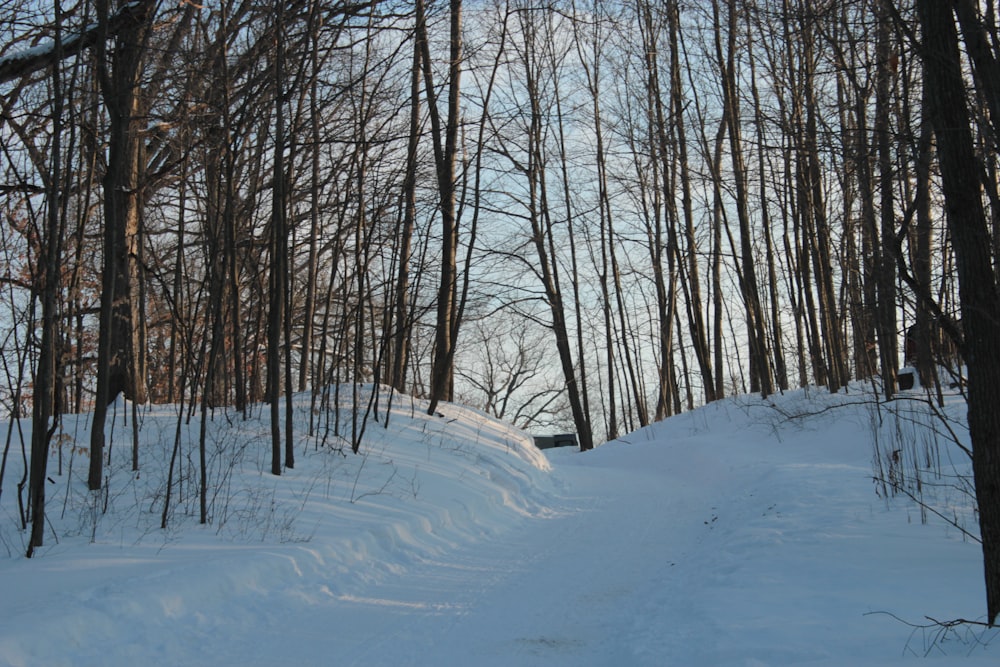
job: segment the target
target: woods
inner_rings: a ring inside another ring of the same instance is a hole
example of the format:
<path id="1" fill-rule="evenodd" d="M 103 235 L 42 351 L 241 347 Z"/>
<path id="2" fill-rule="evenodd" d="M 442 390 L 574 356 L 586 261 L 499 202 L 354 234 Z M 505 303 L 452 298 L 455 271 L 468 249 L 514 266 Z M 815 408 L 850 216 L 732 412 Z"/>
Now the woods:
<path id="1" fill-rule="evenodd" d="M 0 470 L 0 502 L 11 502 L 33 549 L 43 545 L 47 462 L 60 445 L 60 413 L 91 412 L 88 489 L 101 494 L 106 426 L 124 409 L 129 429 L 140 429 L 145 406 L 173 403 L 181 420 L 239 419 L 265 403 L 270 415 L 271 474 L 289 472 L 302 437 L 345 443 L 357 453 L 371 412 L 356 387 L 365 382 L 439 401 L 461 401 L 515 420 L 530 432 L 575 430 L 583 450 L 678 412 L 737 393 L 773 394 L 797 386 L 822 386 L 834 393 L 861 379 L 892 399 L 901 365 L 913 365 L 928 389 L 964 362 L 991 622 L 1000 614 L 1000 428 L 993 405 L 1000 376 L 998 117 L 1000 113 L 1000 37 L 993 3 L 874 0 L 666 2 L 302 0 L 272 5 L 225 0 L 209 5 L 100 0 L 45 8 L 3 2 L 0 41 L 0 217 L 2 406 L 10 420 Z M 292 432 L 291 393 L 309 392 L 315 418 L 307 434 Z M 210 523 L 210 475 L 203 436 L 199 477 L 202 523 Z M 331 392 L 355 392 L 354 418 L 329 413 Z M 7 460 L 28 455 L 32 468 L 26 480 L 6 479 Z M 30 416 L 30 446 L 15 425 Z M 165 528 L 172 496 L 169 485 L 162 510 Z"/>

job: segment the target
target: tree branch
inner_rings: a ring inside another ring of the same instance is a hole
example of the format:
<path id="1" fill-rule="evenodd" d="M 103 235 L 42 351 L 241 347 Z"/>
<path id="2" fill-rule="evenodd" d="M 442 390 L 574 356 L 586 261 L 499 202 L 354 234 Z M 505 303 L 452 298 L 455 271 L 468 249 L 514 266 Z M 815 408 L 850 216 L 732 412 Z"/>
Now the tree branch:
<path id="1" fill-rule="evenodd" d="M 60 58 L 76 55 L 95 44 L 98 36 L 98 24 L 94 23 L 81 32 L 69 36 L 61 41 L 61 49 L 57 49 L 55 40 L 48 39 L 33 47 L 0 58 L 0 83 L 6 82 L 29 75 L 52 65 Z M 125 26 L 143 23 L 148 20 L 156 5 L 155 0 L 134 0 L 121 7 L 110 19 L 108 26 L 109 34 L 115 34 Z"/>

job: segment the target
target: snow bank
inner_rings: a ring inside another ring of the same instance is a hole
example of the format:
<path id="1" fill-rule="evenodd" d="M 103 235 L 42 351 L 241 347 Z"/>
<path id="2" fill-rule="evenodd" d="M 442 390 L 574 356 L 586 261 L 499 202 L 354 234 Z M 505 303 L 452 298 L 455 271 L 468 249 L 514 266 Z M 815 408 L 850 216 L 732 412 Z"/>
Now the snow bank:
<path id="1" fill-rule="evenodd" d="M 278 477 L 270 476 L 270 439 L 266 415 L 257 414 L 246 422 L 237 414 L 217 412 L 207 428 L 212 491 L 209 526 L 197 525 L 197 416 L 189 424 L 172 409 L 155 408 L 142 415 L 139 473 L 130 472 L 130 425 L 122 422 L 125 405 L 117 405 L 107 494 L 86 492 L 87 457 L 77 443 L 86 439 L 87 423 L 67 422 L 63 442 L 64 475 L 57 475 L 57 451 L 50 466 L 49 513 L 52 529 L 35 560 L 23 560 L 25 534 L 12 531 L 13 519 L 7 509 L 1 535 L 7 558 L 0 563 L 0 665 L 124 665 L 154 655 L 167 663 L 181 632 L 185 643 L 202 640 L 207 644 L 235 628 L 270 627 L 288 608 L 364 597 L 368 586 L 481 539 L 499 536 L 531 517 L 545 514 L 553 487 L 549 463 L 526 434 L 468 408 L 444 404 L 437 415 L 427 416 L 425 403 L 396 395 L 389 408 L 387 391 L 382 391 L 378 410 L 366 418 L 364 446 L 354 455 L 345 437 L 332 434 L 338 418 L 341 433 L 349 437 L 357 413 L 359 429 L 367 395 L 361 397 L 359 412 L 343 406 L 340 415 L 324 412 L 314 419 L 315 437 L 305 437 L 309 423 L 310 397 L 297 396 L 296 430 L 299 435 L 295 468 Z M 178 427 L 181 446 L 168 530 L 160 530 L 167 466 Z M 183 651 L 176 656 L 182 663 L 191 656 Z"/>
<path id="2" fill-rule="evenodd" d="M 448 404 L 429 417 L 423 403 L 400 397 L 370 414 L 360 455 L 350 454 L 348 440 L 365 407 L 312 411 L 306 396 L 297 403 L 297 467 L 278 478 L 268 474 L 270 445 L 267 418 L 218 414 L 208 426 L 209 464 L 215 485 L 210 526 L 197 525 L 196 462 L 198 424 L 181 422 L 177 501 L 167 531 L 159 530 L 165 471 L 179 423 L 171 409 L 143 415 L 142 470 L 137 476 L 128 467 L 130 425 L 115 422 L 109 493 L 97 498 L 84 489 L 85 459 L 76 446 L 87 423 L 69 424 L 62 444 L 73 474 L 56 475 L 49 507 L 55 539 L 31 563 L 22 559 L 22 535 L 5 523 L 0 532 L 8 557 L 0 561 L 0 665 L 275 665 L 546 667 L 777 667 L 797 665 L 888 667 L 921 663 L 982 667 L 998 663 L 999 631 L 970 626 L 935 626 L 929 619 L 981 618 L 985 604 L 974 516 L 960 482 L 969 472 L 961 400 L 931 410 L 916 390 L 884 404 L 857 386 L 837 394 L 807 389 L 765 399 L 737 396 L 664 421 L 588 452 L 535 449 L 526 435 L 472 410 Z M 902 492 L 931 454 L 942 474 L 922 486 L 921 500 L 946 510 L 941 517 L 922 510 Z"/>

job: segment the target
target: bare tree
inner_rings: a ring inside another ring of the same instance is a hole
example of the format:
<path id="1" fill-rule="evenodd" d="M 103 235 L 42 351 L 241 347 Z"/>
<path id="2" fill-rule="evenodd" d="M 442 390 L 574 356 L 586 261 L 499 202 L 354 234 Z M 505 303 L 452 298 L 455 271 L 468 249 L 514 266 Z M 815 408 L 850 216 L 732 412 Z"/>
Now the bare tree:
<path id="1" fill-rule="evenodd" d="M 422 51 L 421 62 L 431 124 L 431 134 L 436 168 L 441 224 L 441 271 L 437 297 L 437 315 L 429 413 L 435 412 L 439 400 L 450 400 L 453 392 L 453 368 L 455 344 L 459 328 L 457 294 L 457 266 L 458 222 L 456 196 L 456 163 L 459 147 L 461 75 L 462 67 L 462 0 L 450 0 L 448 91 L 446 121 L 442 127 L 438 103 L 438 92 L 435 87 L 427 29 L 427 21 L 423 0 L 416 0 L 417 41 Z"/>
<path id="2" fill-rule="evenodd" d="M 60 290 L 60 261 L 65 211 L 61 194 L 65 184 L 61 162 L 63 158 L 61 140 L 64 104 L 61 65 L 62 61 L 62 5 L 56 0 L 54 7 L 55 45 L 55 57 L 52 67 L 52 141 L 50 149 L 50 168 L 47 178 L 46 206 L 47 210 L 44 234 L 40 240 L 42 254 L 40 264 L 42 268 L 40 296 L 42 314 L 40 347 L 35 375 L 35 389 L 32 406 L 31 465 L 29 479 L 29 502 L 32 524 L 26 557 L 31 558 L 36 548 L 43 546 L 45 523 L 45 492 L 50 443 L 58 418 L 58 389 L 56 382 L 59 330 L 59 306 L 57 298 Z"/>
<path id="3" fill-rule="evenodd" d="M 725 51 L 722 42 L 722 23 L 717 0 L 713 0 L 712 6 L 717 28 L 715 36 L 716 57 L 722 84 L 724 108 L 735 189 L 736 209 L 740 233 L 740 283 L 743 296 L 750 356 L 751 391 L 759 391 L 764 397 L 773 393 L 773 387 L 763 312 L 761 308 L 753 251 L 752 227 L 750 218 L 742 139 L 740 107 L 736 79 L 737 21 L 737 8 L 731 2 L 727 14 Z"/>
<path id="4" fill-rule="evenodd" d="M 932 0 L 916 0 L 921 29 L 921 49 L 928 106 L 926 111 L 935 131 L 947 219 L 957 260 L 964 340 L 961 350 L 968 366 L 968 420 L 973 449 L 972 458 L 984 561 L 988 624 L 993 625 L 1000 614 L 1000 411 L 996 410 L 1000 357 L 1000 298 L 992 266 L 990 234 L 980 192 L 982 162 L 976 154 L 971 129 L 955 17 L 950 5 Z"/>
<path id="5" fill-rule="evenodd" d="M 106 0 L 96 2 L 98 32 L 96 46 L 97 76 L 109 117 L 107 165 L 103 181 L 104 209 L 103 275 L 95 411 L 91 433 L 91 452 L 88 485 L 91 490 L 101 489 L 103 476 L 104 428 L 108 404 L 123 390 L 135 402 L 145 402 L 145 342 L 139 339 L 138 242 L 144 161 L 143 144 L 139 138 L 139 122 L 142 111 L 139 88 L 145 46 L 151 29 L 153 13 L 151 3 L 144 3 L 131 8 L 120 7 L 117 13 L 136 14 L 117 32 L 118 45 L 109 57 L 106 48 L 112 14 Z"/>

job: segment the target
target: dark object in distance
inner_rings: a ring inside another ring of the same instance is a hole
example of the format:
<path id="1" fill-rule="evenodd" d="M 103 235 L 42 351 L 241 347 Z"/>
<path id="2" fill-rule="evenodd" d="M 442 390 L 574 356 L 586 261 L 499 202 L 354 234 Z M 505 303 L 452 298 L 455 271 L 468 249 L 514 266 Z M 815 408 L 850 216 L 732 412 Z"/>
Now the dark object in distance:
<path id="1" fill-rule="evenodd" d="M 560 447 L 579 447 L 577 437 L 575 433 L 563 434 L 540 436 L 534 436 L 535 445 L 540 449 L 546 449 Z"/>
<path id="2" fill-rule="evenodd" d="M 915 379 L 915 372 L 911 370 L 906 371 L 901 371 L 898 375 L 897 379 L 899 390 L 909 390 L 913 388 Z"/>

